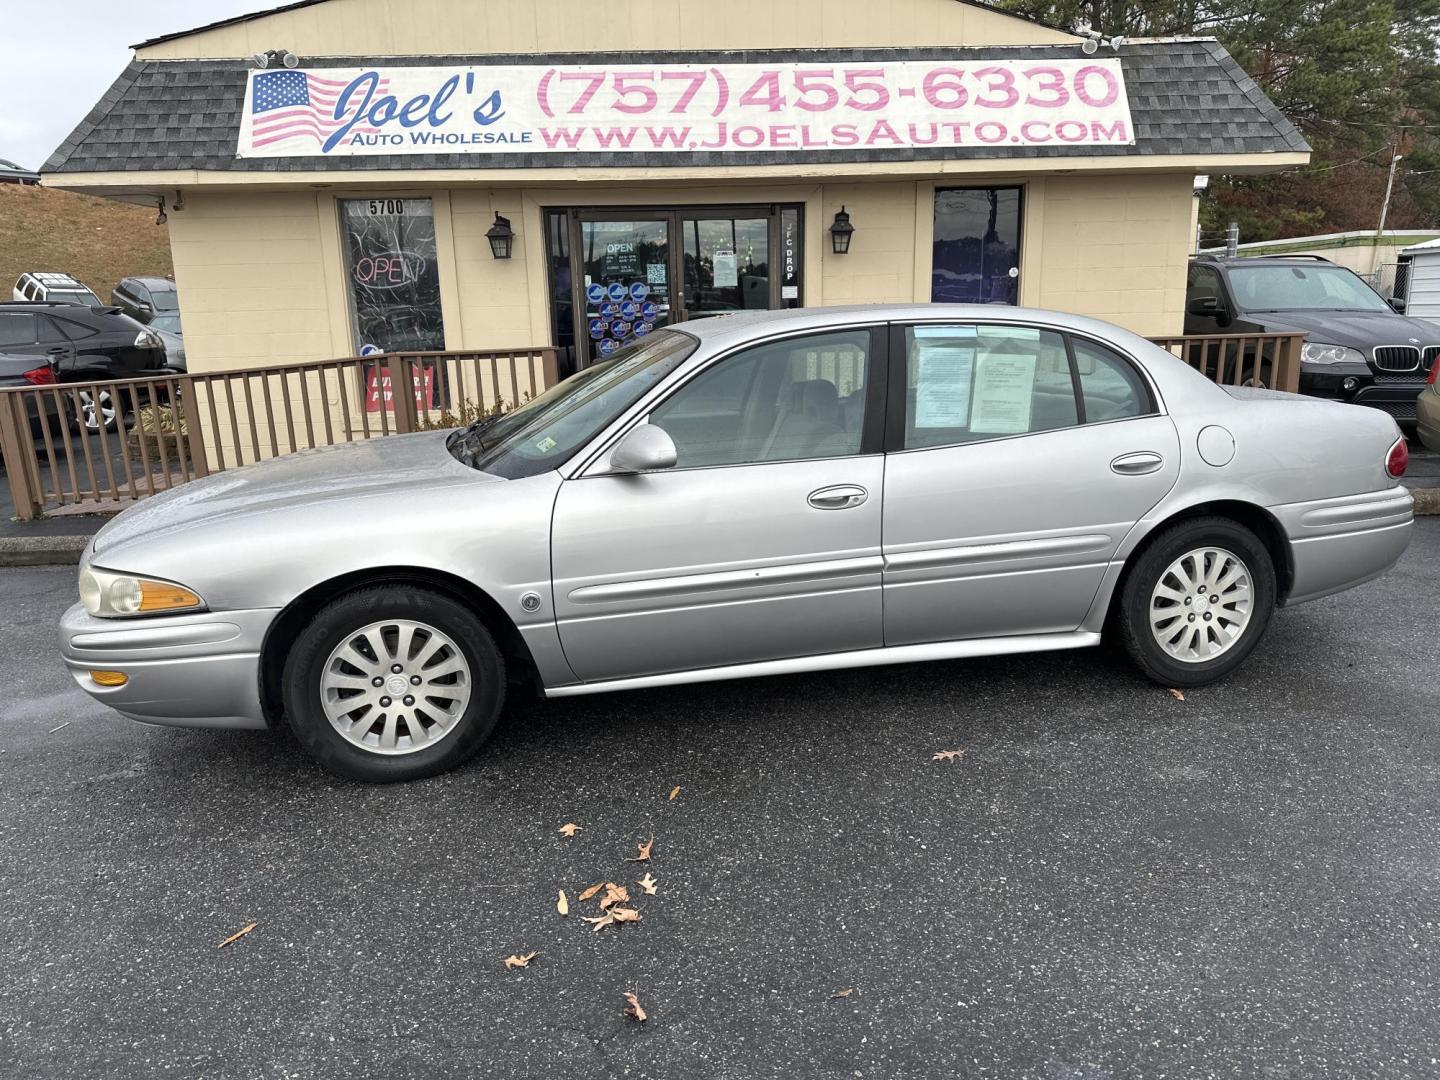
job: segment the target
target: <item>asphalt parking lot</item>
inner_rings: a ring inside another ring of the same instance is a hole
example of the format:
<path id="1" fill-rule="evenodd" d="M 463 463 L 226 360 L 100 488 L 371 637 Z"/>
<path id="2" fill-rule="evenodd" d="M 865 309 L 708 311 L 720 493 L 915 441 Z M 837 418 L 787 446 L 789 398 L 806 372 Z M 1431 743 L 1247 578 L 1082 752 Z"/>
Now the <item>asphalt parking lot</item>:
<path id="1" fill-rule="evenodd" d="M 148 729 L 105 712 L 74 688 L 55 657 L 53 623 L 73 594 L 73 569 L 1 570 L 0 699 L 5 702 L 0 785 L 0 1077 L 1026 1077 L 1079 1080 L 1131 1077 L 1430 1077 L 1440 1072 L 1440 689 L 1436 639 L 1440 520 L 1427 518 L 1398 570 L 1362 589 L 1279 614 L 1261 651 L 1230 683 L 1174 698 L 1101 650 L 795 677 L 555 702 L 516 709 L 483 755 L 459 773 L 404 787 L 360 787 L 318 774 L 288 737 Z M 641 921 L 592 931 L 580 891 L 604 880 L 627 885 Z M 622 1014 L 632 990 L 650 1016 L 642 1025 Z M 504 957 L 534 952 L 528 968 L 506 970 Z M 654 836 L 649 863 L 624 862 Z M 649 870 L 655 896 L 633 883 Z"/>

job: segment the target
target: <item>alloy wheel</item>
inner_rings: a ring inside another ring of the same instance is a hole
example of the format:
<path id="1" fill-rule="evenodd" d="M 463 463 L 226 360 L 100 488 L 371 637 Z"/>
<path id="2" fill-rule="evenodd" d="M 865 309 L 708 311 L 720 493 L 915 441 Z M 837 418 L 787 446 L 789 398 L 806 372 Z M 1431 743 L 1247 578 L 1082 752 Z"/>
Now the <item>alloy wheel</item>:
<path id="1" fill-rule="evenodd" d="M 392 619 L 372 623 L 347 636 L 331 653 L 321 673 L 320 690 L 324 711 L 334 729 L 351 744 L 371 753 L 400 756 L 430 748 L 453 731 L 467 710 L 473 687 L 470 665 L 456 642 L 441 630 L 418 621 Z"/>
<path id="2" fill-rule="evenodd" d="M 107 431 L 114 427 L 116 415 L 115 406 L 109 391 L 102 389 L 96 393 L 90 389 L 81 389 L 77 391 L 80 414 L 80 422 L 87 431 L 94 432 L 99 430 L 102 424 Z"/>
<path id="3" fill-rule="evenodd" d="M 1234 553 L 1214 546 L 1190 550 L 1173 561 L 1157 580 L 1149 603 L 1150 630 L 1162 650 L 1173 659 L 1191 664 L 1211 661 L 1225 653 L 1240 640 L 1251 620 L 1253 609 L 1252 579 L 1248 566 Z"/>

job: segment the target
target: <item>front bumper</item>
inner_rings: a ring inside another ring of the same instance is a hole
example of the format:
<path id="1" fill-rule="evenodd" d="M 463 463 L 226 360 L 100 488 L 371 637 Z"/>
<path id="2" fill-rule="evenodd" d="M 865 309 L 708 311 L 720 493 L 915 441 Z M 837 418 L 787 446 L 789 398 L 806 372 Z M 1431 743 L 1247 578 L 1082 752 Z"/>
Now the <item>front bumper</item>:
<path id="1" fill-rule="evenodd" d="M 1379 409 L 1389 414 L 1401 425 L 1411 428 L 1416 422 L 1416 400 L 1425 388 L 1425 373 L 1387 374 L 1373 372 L 1368 366 L 1350 365 L 1311 365 L 1302 363 L 1299 384 L 1299 393 Z"/>
<path id="2" fill-rule="evenodd" d="M 267 727 L 260 699 L 259 660 L 265 634 L 279 611 L 272 609 L 218 612 L 131 619 L 103 619 L 90 616 L 78 602 L 63 614 L 60 625 L 61 657 L 79 686 L 98 701 L 137 721 L 172 726 L 255 729 Z M 128 677 L 125 686 L 101 687 L 89 675 L 91 670 L 120 671 Z"/>

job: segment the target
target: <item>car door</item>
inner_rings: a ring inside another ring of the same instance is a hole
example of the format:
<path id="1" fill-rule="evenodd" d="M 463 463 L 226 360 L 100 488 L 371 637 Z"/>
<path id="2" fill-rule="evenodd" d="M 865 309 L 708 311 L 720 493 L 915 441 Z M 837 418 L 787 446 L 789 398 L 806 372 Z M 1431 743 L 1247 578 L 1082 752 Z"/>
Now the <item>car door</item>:
<path id="1" fill-rule="evenodd" d="M 604 474 L 608 455 L 560 488 L 552 521 L 552 562 L 557 623 L 564 652 L 578 678 L 593 681 L 875 647 L 882 645 L 881 575 L 882 455 L 885 331 L 881 325 L 786 337 L 748 346 L 706 366 L 648 412 L 648 422 L 665 430 L 675 442 L 678 462 L 672 469 L 635 475 Z"/>
<path id="2" fill-rule="evenodd" d="M 1149 382 L 1131 361 L 1098 342 L 1035 326 L 954 324 L 894 327 L 883 522 L 885 643 L 895 645 L 968 638 L 1072 631 L 1083 621 L 1117 547 L 1133 525 L 1171 489 L 1179 473 L 1179 444 L 1172 421 L 1160 413 Z"/>

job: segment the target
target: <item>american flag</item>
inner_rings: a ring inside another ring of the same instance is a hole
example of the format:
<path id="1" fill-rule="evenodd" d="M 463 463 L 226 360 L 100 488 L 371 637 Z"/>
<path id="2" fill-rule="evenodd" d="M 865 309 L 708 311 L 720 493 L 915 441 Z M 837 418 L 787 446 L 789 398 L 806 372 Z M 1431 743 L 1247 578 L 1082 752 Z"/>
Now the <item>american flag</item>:
<path id="1" fill-rule="evenodd" d="M 322 145 L 343 123 L 344 118 L 336 119 L 334 113 L 339 95 L 349 82 L 325 79 L 302 71 L 286 70 L 262 73 L 254 77 L 252 91 L 252 146 L 259 147 L 291 139 L 308 138 Z M 372 134 L 379 130 L 372 126 L 355 126 L 350 132 Z M 380 79 L 375 88 L 377 95 L 388 91 L 388 79 Z"/>

